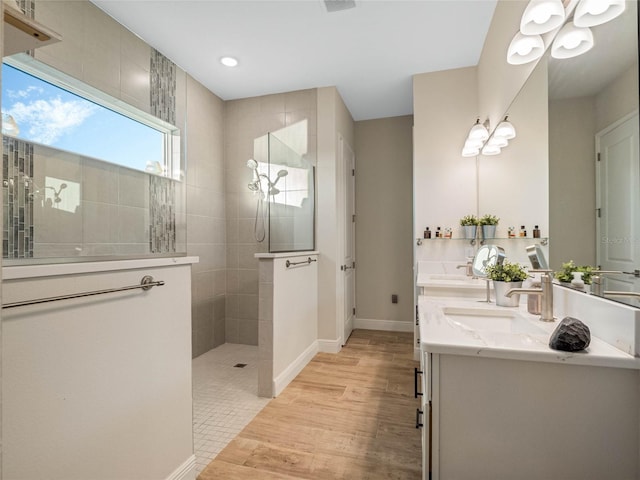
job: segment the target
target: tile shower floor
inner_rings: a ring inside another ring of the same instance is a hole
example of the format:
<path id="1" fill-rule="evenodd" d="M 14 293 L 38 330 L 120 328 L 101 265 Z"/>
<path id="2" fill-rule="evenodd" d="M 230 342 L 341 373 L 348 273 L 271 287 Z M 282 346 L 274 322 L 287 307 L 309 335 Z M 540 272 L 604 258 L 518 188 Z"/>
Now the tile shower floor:
<path id="1" fill-rule="evenodd" d="M 193 433 L 197 472 L 199 474 L 209 463 L 254 417 L 269 401 L 270 399 L 257 397 L 258 369 L 257 371 L 258 347 L 238 344 L 224 344 L 194 359 L 192 364 L 193 372 Z M 241 368 L 234 366 L 238 364 L 246 364 Z"/>

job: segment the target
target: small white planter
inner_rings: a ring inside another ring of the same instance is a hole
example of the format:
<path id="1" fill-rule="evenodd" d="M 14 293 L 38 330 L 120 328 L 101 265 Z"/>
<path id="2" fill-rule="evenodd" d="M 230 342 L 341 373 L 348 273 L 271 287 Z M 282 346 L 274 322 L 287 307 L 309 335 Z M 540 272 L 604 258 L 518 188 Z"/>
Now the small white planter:
<path id="1" fill-rule="evenodd" d="M 520 294 L 514 294 L 510 297 L 506 297 L 505 295 L 510 289 L 515 288 L 521 288 L 523 281 L 515 282 L 509 282 L 497 281 L 493 281 L 494 288 L 496 305 L 500 306 L 511 307 L 518 307 L 520 299 Z"/>
<path id="2" fill-rule="evenodd" d="M 461 228 L 463 228 L 464 236 L 465 239 L 474 239 L 476 238 L 477 230 L 477 225 L 466 225 Z"/>
<path id="3" fill-rule="evenodd" d="M 491 239 L 495 238 L 496 230 L 496 225 L 482 225 L 482 233 L 483 239 Z"/>

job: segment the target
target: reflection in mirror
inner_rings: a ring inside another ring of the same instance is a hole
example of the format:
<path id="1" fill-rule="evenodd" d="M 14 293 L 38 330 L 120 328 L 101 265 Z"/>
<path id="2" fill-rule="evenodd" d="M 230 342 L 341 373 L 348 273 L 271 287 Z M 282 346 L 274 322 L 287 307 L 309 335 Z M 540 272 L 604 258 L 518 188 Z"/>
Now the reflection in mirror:
<path id="1" fill-rule="evenodd" d="M 627 1 L 625 13 L 610 22 L 592 28 L 596 46 L 586 54 L 570 59 L 548 59 L 549 90 L 549 123 L 550 255 L 552 268 L 559 269 L 560 264 L 572 260 L 577 264 L 598 266 L 602 270 L 632 271 L 640 267 L 640 196 L 638 147 L 638 50 L 637 1 Z M 639 287 L 635 282 L 627 282 L 616 287 L 637 291 Z M 628 303 L 623 296 L 616 299 Z"/>
<path id="2" fill-rule="evenodd" d="M 481 277 L 487 277 L 487 267 L 502 264 L 505 258 L 505 252 L 502 247 L 494 245 L 484 245 L 478 249 L 472 264 L 472 269 L 474 276 Z"/>

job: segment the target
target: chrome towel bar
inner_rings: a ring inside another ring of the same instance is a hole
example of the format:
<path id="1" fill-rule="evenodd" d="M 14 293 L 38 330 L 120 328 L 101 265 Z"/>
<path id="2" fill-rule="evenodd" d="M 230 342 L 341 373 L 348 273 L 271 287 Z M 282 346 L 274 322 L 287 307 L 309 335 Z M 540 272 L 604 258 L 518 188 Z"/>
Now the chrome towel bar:
<path id="1" fill-rule="evenodd" d="M 287 268 L 298 265 L 305 264 L 309 264 L 318 260 L 316 259 L 312 259 L 309 257 L 306 259 L 308 260 L 296 262 L 292 262 L 288 260 L 287 260 L 285 264 Z"/>
<path id="2" fill-rule="evenodd" d="M 118 292 L 137 289 L 141 289 L 145 291 L 149 290 L 155 286 L 163 286 L 165 281 L 155 281 L 151 275 L 145 275 L 141 280 L 140 284 L 121 287 L 73 294 L 50 297 L 38 299 L 7 303 L 2 305 L 2 309 L 14 308 L 23 306 L 39 304 L 51 302 L 85 297 L 105 294 Z"/>

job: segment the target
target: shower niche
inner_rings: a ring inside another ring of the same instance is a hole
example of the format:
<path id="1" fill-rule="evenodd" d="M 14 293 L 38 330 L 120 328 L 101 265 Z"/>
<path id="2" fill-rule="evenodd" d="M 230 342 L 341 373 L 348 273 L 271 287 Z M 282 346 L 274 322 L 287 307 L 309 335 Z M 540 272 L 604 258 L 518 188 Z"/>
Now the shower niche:
<path id="1" fill-rule="evenodd" d="M 267 242 L 269 253 L 304 251 L 313 250 L 315 245 L 315 169 L 307 154 L 307 125 L 305 120 L 258 138 L 254 140 L 254 158 L 247 160 L 247 166 L 253 174 L 247 188 L 254 193 L 256 205 L 254 232 L 256 242 Z"/>

